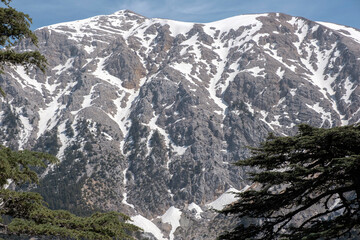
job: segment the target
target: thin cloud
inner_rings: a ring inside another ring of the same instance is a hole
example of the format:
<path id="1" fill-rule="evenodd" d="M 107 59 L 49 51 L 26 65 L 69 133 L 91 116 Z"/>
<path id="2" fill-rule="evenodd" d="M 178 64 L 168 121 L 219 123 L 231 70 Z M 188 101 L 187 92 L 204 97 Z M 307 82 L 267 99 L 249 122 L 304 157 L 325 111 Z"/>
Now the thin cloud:
<path id="1" fill-rule="evenodd" d="M 169 18 L 176 20 L 182 20 L 184 21 L 189 20 L 191 21 L 194 16 L 198 15 L 198 16 L 207 14 L 214 11 L 211 9 L 215 9 L 214 3 L 203 2 L 205 1 L 199 0 L 193 1 L 185 0 L 181 2 L 181 6 L 179 6 L 179 2 L 174 0 L 149 1 L 141 0 L 133 0 L 131 1 L 127 0 L 122 3 L 115 5 L 120 9 L 128 9 L 135 12 L 143 15 L 147 17 Z"/>
<path id="2" fill-rule="evenodd" d="M 196 22 L 209 22 L 218 20 L 236 15 L 256 13 L 273 12 L 280 12 L 292 15 L 305 17 L 313 20 L 334 22 L 336 23 L 359 27 L 358 14 L 360 10 L 360 0 L 354 0 L 341 1 L 335 0 L 251 0 L 184 0 L 180 1 L 176 0 L 104 0 L 100 1 L 86 0 L 64 0 L 60 1 L 56 0 L 14 0 L 11 4 L 17 9 L 29 14 L 33 19 L 35 28 L 55 23 L 76 20 L 98 15 L 110 14 L 122 9 L 128 9 L 150 18 L 167 18 L 181 21 Z"/>
<path id="3" fill-rule="evenodd" d="M 160 17 L 165 13 L 169 11 L 169 8 L 166 3 L 164 5 L 163 2 L 165 1 L 154 1 L 134 0 L 127 0 L 115 5 L 117 9 L 113 9 L 116 11 L 117 10 L 127 9 L 143 15 L 147 17 Z"/>
<path id="4" fill-rule="evenodd" d="M 136 12 L 143 13 L 150 12 L 153 8 L 152 4 L 147 1 L 124 1 L 126 2 L 117 5 L 118 9 L 118 10 L 127 9 Z"/>

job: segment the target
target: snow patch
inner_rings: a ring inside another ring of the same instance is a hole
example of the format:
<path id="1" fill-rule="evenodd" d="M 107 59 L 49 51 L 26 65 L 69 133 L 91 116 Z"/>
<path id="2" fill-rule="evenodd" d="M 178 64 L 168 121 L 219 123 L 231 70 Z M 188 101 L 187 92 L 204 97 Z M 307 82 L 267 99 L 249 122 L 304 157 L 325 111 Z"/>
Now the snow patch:
<path id="1" fill-rule="evenodd" d="M 204 30 L 206 29 L 207 34 L 212 35 L 211 32 L 211 28 L 220 29 L 224 32 L 227 32 L 231 30 L 236 30 L 243 26 L 256 25 L 258 26 L 259 22 L 261 25 L 261 23 L 257 18 L 262 16 L 266 16 L 269 14 L 248 14 L 250 15 L 246 15 L 236 16 L 214 22 L 206 23 L 205 26 Z"/>
<path id="2" fill-rule="evenodd" d="M 297 26 L 297 31 L 296 29 L 295 33 L 299 39 L 299 41 L 293 43 L 296 47 L 299 53 L 301 52 L 301 47 L 300 49 L 301 44 L 307 35 L 309 30 L 309 27 L 307 23 L 303 20 L 299 18 L 294 18 L 296 17 L 292 18 L 297 20 L 292 21 L 294 26 Z"/>
<path id="3" fill-rule="evenodd" d="M 351 103 L 350 98 L 350 97 L 352 93 L 356 88 L 355 86 L 354 88 L 354 82 L 353 84 L 350 80 L 350 77 L 347 77 L 345 80 L 344 85 L 345 91 L 346 91 L 344 95 L 343 95 L 341 99 L 345 101 L 347 103 L 345 104 L 349 104 Z"/>
<path id="4" fill-rule="evenodd" d="M 327 120 L 331 123 L 332 122 L 331 119 L 331 114 L 330 112 L 326 112 L 324 108 L 320 107 L 320 103 L 317 103 L 313 105 L 312 106 L 308 104 L 306 104 L 307 107 L 311 109 L 320 114 L 323 121 L 321 126 L 323 125 L 326 120 Z"/>
<path id="5" fill-rule="evenodd" d="M 264 77 L 266 76 L 265 69 L 263 68 L 261 68 L 257 66 L 252 68 L 251 68 L 243 70 L 243 71 L 248 72 L 249 72 L 255 77 Z"/>
<path id="6" fill-rule="evenodd" d="M 170 240 L 173 240 L 174 238 L 174 233 L 176 229 L 180 226 L 180 222 L 181 214 L 182 214 L 181 210 L 176 208 L 177 207 L 171 206 L 161 217 L 161 219 L 163 223 L 169 223 L 172 227 L 170 233 Z"/>
<path id="7" fill-rule="evenodd" d="M 109 56 L 102 58 L 98 58 L 97 56 L 96 60 L 98 61 L 96 70 L 93 73 L 94 76 L 102 80 L 107 82 L 112 85 L 119 88 L 120 89 L 127 92 L 130 92 L 131 90 L 126 89 L 122 87 L 122 81 L 118 78 L 110 74 L 104 69 L 106 60 L 111 56 L 109 54 Z"/>
<path id="8" fill-rule="evenodd" d="M 224 60 L 219 63 L 216 61 L 213 63 L 218 66 L 216 75 L 210 80 L 210 84 L 208 89 L 209 95 L 209 96 L 220 109 L 222 109 L 223 118 L 225 118 L 225 113 L 227 106 L 225 102 L 222 98 L 217 96 L 216 93 L 217 86 L 216 86 L 218 82 L 221 78 L 223 72 L 225 68 L 226 62 L 226 60 Z M 221 58 L 224 59 L 226 58 Z"/>
<path id="9" fill-rule="evenodd" d="M 148 232 L 153 234 L 157 240 L 166 240 L 163 236 L 163 235 L 160 229 L 152 222 L 144 217 L 140 215 L 138 215 L 131 217 L 131 218 L 133 222 L 131 223 L 143 229 L 145 231 L 143 232 Z"/>
<path id="10" fill-rule="evenodd" d="M 253 116 L 255 112 L 256 111 L 252 108 L 254 107 L 250 104 L 252 103 L 244 102 L 247 107 L 247 109 Z"/>
<path id="11" fill-rule="evenodd" d="M 139 94 L 140 90 L 130 89 L 124 88 L 122 85 L 122 80 L 110 74 L 104 69 L 106 60 L 111 56 L 108 56 L 104 58 L 96 58 L 97 62 L 98 61 L 96 70 L 93 73 L 94 76 L 110 84 L 118 89 L 118 98 L 113 101 L 116 107 L 116 113 L 106 113 L 119 127 L 124 137 L 120 143 L 120 149 L 123 154 L 124 143 L 125 145 L 125 139 L 127 135 L 129 130 L 128 126 L 130 122 L 128 118 L 130 114 L 130 109 L 132 104 L 135 100 Z M 146 77 L 140 79 L 140 87 L 147 81 Z"/>
<path id="12" fill-rule="evenodd" d="M 59 75 L 73 67 L 74 59 L 75 58 L 69 58 L 64 65 L 60 64 L 52 69 L 52 70 L 56 71 L 55 75 Z"/>
<path id="13" fill-rule="evenodd" d="M 91 106 L 92 100 L 93 100 L 92 97 L 95 91 L 94 88 L 100 83 L 98 83 L 93 86 L 91 88 L 89 95 L 85 95 L 83 98 L 84 98 L 83 100 L 82 107 L 83 109 Z"/>
<path id="14" fill-rule="evenodd" d="M 122 204 L 124 204 L 131 207 L 131 208 L 135 209 L 135 206 L 133 204 L 129 204 L 127 201 L 127 193 L 125 192 L 124 191 L 123 196 Z"/>
<path id="15" fill-rule="evenodd" d="M 350 37 L 354 40 L 360 43 L 360 31 L 354 28 L 345 26 L 332 23 L 324 22 L 316 22 L 326 27 L 336 31 L 340 33 L 345 36 Z"/>
<path id="16" fill-rule="evenodd" d="M 295 87 L 294 89 L 290 89 L 290 94 L 293 96 L 295 96 L 297 90 Z"/>
<path id="17" fill-rule="evenodd" d="M 196 83 L 192 81 L 190 76 L 191 76 L 192 69 L 193 65 L 192 64 L 181 62 L 183 63 L 180 63 L 172 64 L 171 67 L 178 71 L 185 76 L 186 79 L 191 83 L 195 85 L 196 85 Z"/>
<path id="18" fill-rule="evenodd" d="M 281 80 L 283 78 L 285 71 L 286 70 L 280 70 L 283 68 L 279 67 L 276 72 L 276 73 L 279 77 Z"/>
<path id="19" fill-rule="evenodd" d="M 306 65 L 307 69 L 311 71 L 313 73 L 310 75 L 308 75 L 310 79 L 314 84 L 320 88 L 320 92 L 321 90 L 325 96 L 327 91 L 330 95 L 334 95 L 335 93 L 331 86 L 332 82 L 336 79 L 329 77 L 326 81 L 325 78 L 325 71 L 327 64 L 328 64 L 332 54 L 332 52 L 334 52 L 336 46 L 335 42 L 330 50 L 324 50 L 320 52 L 318 48 L 316 48 L 313 50 L 316 54 L 318 58 L 317 60 L 318 66 L 317 70 L 316 71 L 310 63 L 310 61 L 311 55 L 309 55 L 307 60 L 305 61 L 301 60 L 304 65 Z M 317 42 L 316 40 L 312 40 L 312 44 L 313 46 L 317 46 Z M 312 52 L 309 46 L 308 48 L 308 52 Z"/>
<path id="20" fill-rule="evenodd" d="M 270 36 L 270 34 L 266 33 L 262 33 L 260 34 L 256 34 L 253 38 L 254 41 L 258 43 L 259 43 L 260 38 L 265 38 Z"/>
<path id="21" fill-rule="evenodd" d="M 7 189 L 13 182 L 13 180 L 9 179 L 7 179 L 6 182 L 6 184 L 2 186 L 0 186 L 1 189 Z M 0 209 L 3 203 L 1 200 L 0 205 Z"/>
<path id="22" fill-rule="evenodd" d="M 75 83 L 70 84 L 56 95 L 47 105 L 46 103 L 46 107 L 42 108 L 39 109 L 39 120 L 37 138 L 39 138 L 46 130 L 50 130 L 51 129 L 56 125 L 59 114 L 60 116 L 61 110 L 66 109 L 66 105 L 62 104 L 59 100 L 61 99 L 61 97 L 67 94 L 69 90 L 73 88 L 76 84 L 76 82 L 73 82 Z"/>
<path id="23" fill-rule="evenodd" d="M 187 206 L 188 210 L 193 211 L 197 212 L 195 214 L 195 216 L 198 220 L 199 219 L 201 218 L 201 214 L 203 211 L 200 206 L 193 202 L 193 204 L 192 202 L 189 206 L 188 204 L 188 208 Z"/>
<path id="24" fill-rule="evenodd" d="M 122 203 L 131 207 L 131 208 L 135 208 L 134 205 L 128 203 L 127 200 L 127 194 L 126 189 L 127 181 L 126 174 L 128 170 L 128 168 L 126 168 L 123 172 L 123 178 L 124 178 L 123 180 L 124 190 Z"/>
<path id="25" fill-rule="evenodd" d="M 333 210 L 341 201 L 342 200 L 338 197 L 337 197 L 332 205 L 332 207 L 331 205 L 329 209 L 330 211 Z"/>
<path id="26" fill-rule="evenodd" d="M 22 108 L 15 108 L 15 110 L 19 117 L 20 123 L 21 121 L 21 126 L 19 136 L 20 134 L 19 141 L 19 150 L 23 150 L 25 148 L 23 148 L 26 142 L 27 143 L 30 137 L 33 130 L 33 126 L 30 123 L 29 118 L 23 116 L 22 112 Z"/>
<path id="27" fill-rule="evenodd" d="M 62 159 L 64 155 L 64 152 L 69 143 L 69 139 L 67 137 L 65 133 L 66 129 L 66 122 L 62 122 L 58 127 L 58 135 L 60 140 L 61 146 L 58 152 L 57 157 L 60 159 Z"/>
<path id="28" fill-rule="evenodd" d="M 336 47 L 336 43 L 333 44 L 329 50 L 324 50 L 320 51 L 316 40 L 312 40 L 309 45 L 306 46 L 305 49 L 308 53 L 313 52 L 317 55 L 317 69 L 314 69 L 311 63 L 311 56 L 309 53 L 306 60 L 300 59 L 303 64 L 310 72 L 310 74 L 305 74 L 314 85 L 319 87 L 321 92 L 325 98 L 329 100 L 332 104 L 333 109 L 335 110 L 340 117 L 342 119 L 342 124 L 346 124 L 346 120 L 343 120 L 345 116 L 341 114 L 336 103 L 333 98 L 335 96 L 335 92 L 331 85 L 335 80 L 339 73 L 332 76 L 325 74 L 326 69 L 328 64 L 330 63 L 332 58 L 336 57 L 337 53 Z M 339 72 L 342 70 L 340 68 Z M 340 67 L 343 68 L 343 66 Z"/>
<path id="29" fill-rule="evenodd" d="M 283 57 L 280 57 L 277 50 L 272 49 L 268 48 L 265 49 L 269 51 L 273 54 L 271 54 L 269 55 L 280 63 L 284 65 L 289 69 L 295 73 L 296 73 L 296 62 L 292 62 L 295 63 L 290 65 L 284 61 Z M 290 59 L 286 59 L 289 61 L 290 61 Z"/>
<path id="30" fill-rule="evenodd" d="M 84 50 L 89 54 L 91 54 L 93 51 L 94 53 L 94 51 L 96 48 L 97 47 L 92 45 L 88 46 L 86 46 L 88 45 L 84 46 Z"/>
<path id="31" fill-rule="evenodd" d="M 40 93 L 42 93 L 42 84 L 37 81 L 37 80 L 30 77 L 23 66 L 18 66 L 14 68 L 18 76 L 11 74 L 10 75 L 14 78 L 21 84 L 23 89 L 24 89 L 27 87 L 34 89 Z M 20 76 L 20 80 L 19 78 Z"/>
<path id="32" fill-rule="evenodd" d="M 205 205 L 216 210 L 221 210 L 226 206 L 238 200 L 238 199 L 235 194 L 238 193 L 243 192 L 249 189 L 251 187 L 248 185 L 241 190 L 240 191 L 234 188 L 230 188 L 225 192 L 218 198 L 214 201 L 208 204 Z"/>
<path id="33" fill-rule="evenodd" d="M 275 117 L 274 115 L 275 120 L 270 122 L 269 124 L 271 125 L 275 125 L 281 127 L 281 125 L 279 121 L 280 115 L 276 115 Z"/>
<path id="34" fill-rule="evenodd" d="M 159 23 L 164 26 L 165 25 L 169 25 L 171 34 L 170 35 L 174 37 L 175 37 L 179 34 L 184 34 L 184 35 L 192 29 L 194 25 L 194 23 L 190 23 L 177 21 L 166 19 L 161 19 L 155 18 L 153 20 Z"/>
<path id="35" fill-rule="evenodd" d="M 152 131 L 152 132 L 157 130 L 162 136 L 164 136 L 165 143 L 167 147 L 168 148 L 172 147 L 173 152 L 178 155 L 182 155 L 185 153 L 189 146 L 179 146 L 175 144 L 172 140 L 170 136 L 166 131 L 166 130 L 158 126 L 156 123 L 159 116 L 160 115 L 154 116 L 153 117 L 149 122 L 148 124 L 143 124 L 149 127 Z M 169 170 L 170 161 L 171 163 L 170 158 L 169 161 L 167 163 L 167 167 Z M 180 121 L 184 119 L 182 119 L 177 120 Z M 149 135 L 152 136 L 152 133 Z M 150 152 L 150 149 L 147 150 Z"/>
<path id="36" fill-rule="evenodd" d="M 260 113 L 262 117 L 260 118 L 258 118 L 270 127 L 273 132 L 274 130 L 273 126 L 269 124 L 266 120 L 267 117 L 269 113 L 263 110 L 261 110 Z"/>

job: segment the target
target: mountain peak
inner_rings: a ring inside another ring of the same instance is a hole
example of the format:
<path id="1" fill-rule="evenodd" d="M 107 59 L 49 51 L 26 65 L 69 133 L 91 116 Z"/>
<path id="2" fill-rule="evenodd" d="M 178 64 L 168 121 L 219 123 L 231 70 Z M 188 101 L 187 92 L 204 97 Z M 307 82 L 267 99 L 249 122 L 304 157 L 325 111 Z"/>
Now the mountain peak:
<path id="1" fill-rule="evenodd" d="M 123 10 L 119 10 L 115 12 L 112 14 L 110 15 L 134 15 L 143 17 L 145 17 L 131 10 L 127 9 L 121 9 Z"/>
<path id="2" fill-rule="evenodd" d="M 44 178 L 39 190 L 55 207 L 70 203 L 69 208 L 113 210 L 124 212 L 134 217 L 135 222 L 159 239 L 170 238 L 202 239 L 202 235 L 209 236 L 210 225 L 222 228 L 221 224 L 214 224 L 214 213 L 208 209 L 212 206 L 218 209 L 234 200 L 230 192 L 240 191 L 250 184 L 245 169 L 234 167 L 231 163 L 249 156 L 248 146 L 257 146 L 271 132 L 280 135 L 292 135 L 297 131 L 296 125 L 303 123 L 326 128 L 341 125 L 358 123 L 360 119 L 360 43 L 356 41 L 358 31 L 341 26 L 314 22 L 303 18 L 277 13 L 243 15 L 208 23 L 189 23 L 165 19 L 147 18 L 128 10 L 122 10 L 113 14 L 49 26 L 36 31 L 39 37 L 39 48 L 48 60 L 49 64 L 46 77 L 35 70 L 28 75 L 22 67 L 10 70 L 8 75 L 2 75 L 1 86 L 8 93 L 6 101 L 0 98 L 0 143 L 21 149 L 26 148 L 50 152 L 61 159 L 61 163 L 43 173 Z M 32 46 L 20 45 L 19 50 L 28 50 Z"/>

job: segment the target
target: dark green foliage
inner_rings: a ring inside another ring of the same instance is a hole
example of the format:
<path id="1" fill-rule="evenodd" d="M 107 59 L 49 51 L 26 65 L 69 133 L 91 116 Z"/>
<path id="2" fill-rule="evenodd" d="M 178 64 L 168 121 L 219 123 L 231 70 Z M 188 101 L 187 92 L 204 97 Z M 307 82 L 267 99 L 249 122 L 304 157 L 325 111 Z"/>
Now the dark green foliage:
<path id="1" fill-rule="evenodd" d="M 34 150 L 44 152 L 51 153 L 49 154 L 55 155 L 57 154 L 60 147 L 60 145 L 57 136 L 57 127 L 56 127 L 49 131 L 46 131 L 39 139 L 37 143 L 34 147 Z"/>
<path id="2" fill-rule="evenodd" d="M 252 148 L 252 157 L 237 162 L 237 166 L 248 166 L 261 169 L 252 173 L 251 180 L 255 182 L 250 190 L 238 194 L 239 200 L 221 212 L 227 214 L 236 214 L 240 219 L 241 224 L 232 232 L 221 235 L 220 239 L 325 239 L 336 238 L 342 236 L 347 237 L 357 231 L 360 225 L 360 126 L 351 126 L 337 127 L 330 129 L 322 129 L 311 127 L 307 125 L 300 125 L 298 134 L 293 137 L 277 137 L 272 135 L 258 148 Z"/>
<path id="3" fill-rule="evenodd" d="M 70 121 L 66 121 L 65 130 L 66 134 L 70 133 L 76 140 L 64 149 L 64 153 L 61 164 L 55 166 L 55 170 L 48 173 L 41 181 L 38 187 L 32 190 L 41 194 L 51 209 L 64 209 L 81 216 L 88 216 L 94 211 L 93 206 L 86 205 L 81 189 L 89 177 L 85 173 L 87 163 L 93 164 L 93 161 L 100 162 L 100 159 L 94 160 L 94 144 L 93 146 L 94 139 L 92 134 L 89 129 L 89 125 L 96 123 L 90 123 L 85 119 L 80 119 L 74 127 L 76 130 L 76 137 L 75 135 Z M 44 142 L 55 143 L 57 137 L 55 128 L 49 132 L 54 132 L 53 141 L 46 141 Z M 108 159 L 104 156 L 101 156 L 101 159 Z M 84 144 L 83 150 L 81 147 L 83 142 Z M 39 148 L 45 150 L 48 148 Z"/>
<path id="4" fill-rule="evenodd" d="M 156 156 L 164 161 L 168 160 L 167 159 L 168 151 L 166 146 L 165 143 L 164 137 L 160 134 L 158 130 L 155 130 L 153 134 L 150 139 L 150 146 L 152 149 L 151 154 Z"/>
<path id="5" fill-rule="evenodd" d="M 147 128 L 140 123 L 138 119 L 133 118 L 132 120 L 131 118 L 132 123 L 131 128 L 130 126 L 128 137 L 131 143 L 132 144 L 128 144 L 125 148 L 125 152 L 132 151 L 136 158 L 137 153 L 138 154 L 145 154 L 144 151 L 145 151 L 142 147 L 141 138 L 147 138 L 149 134 L 149 132 Z"/>
<path id="6" fill-rule="evenodd" d="M 12 180 L 15 184 L 19 184 L 27 182 L 38 182 L 38 178 L 35 172 L 34 172 L 29 168 L 35 166 L 42 167 L 46 167 L 46 161 L 54 163 L 57 161 L 56 158 L 48 154 L 30 151 L 26 150 L 20 151 L 13 151 L 9 148 L 0 145 L 0 189 L 3 189 L 6 184 L 7 184 L 8 180 Z"/>
<path id="7" fill-rule="evenodd" d="M 74 239 L 133 239 L 129 234 L 139 229 L 133 225 L 125 222 L 130 219 L 125 215 L 113 212 L 105 213 L 96 213 L 88 217 L 79 217 L 63 210 L 51 210 L 45 206 L 45 203 L 42 198 L 38 193 L 26 192 L 18 192 L 6 189 L 5 185 L 10 181 L 16 184 L 28 182 L 38 183 L 38 177 L 36 173 L 29 168 L 34 166 L 45 167 L 48 162 L 54 163 L 58 160 L 49 154 L 27 151 L 12 151 L 11 149 L 0 146 L 0 197 L 2 204 L 0 210 L 0 216 L 11 216 L 11 221 L 8 225 L 0 224 L 0 232 L 5 235 L 24 234 L 31 236 L 44 235 L 67 237 Z"/>
<path id="8" fill-rule="evenodd" d="M 38 175 L 30 168 L 37 167 L 45 167 L 50 163 L 55 164 L 58 160 L 51 155 L 45 153 L 33 152 L 27 150 L 19 151 L 15 151 L 0 145 L 0 234 L 8 239 L 14 235 L 24 234 L 30 236 L 55 236 L 64 239 L 106 239 L 110 240 L 119 239 L 133 239 L 129 234 L 139 229 L 135 226 L 126 222 L 130 220 L 126 215 L 114 212 L 104 213 L 96 213 L 88 217 L 79 217 L 63 210 L 50 210 L 39 193 L 19 192 L 7 189 L 7 184 L 11 182 L 17 185 L 28 182 L 39 183 Z M 46 60 L 38 51 L 30 51 L 18 53 L 14 51 L 13 47 L 21 41 L 25 39 L 33 44 L 37 45 L 37 39 L 34 33 L 29 29 L 31 21 L 28 15 L 17 11 L 9 6 L 11 0 L 0 0 L 5 6 L 5 8 L 0 8 L 0 72 L 2 74 L 5 66 L 22 65 L 26 70 L 30 70 L 30 67 L 34 66 L 45 72 Z M 57 130 L 55 127 L 52 133 L 44 134 L 40 148 L 54 154 L 57 153 L 58 147 L 56 135 Z M 9 107 L 10 112 L 6 115 L 2 123 L 11 127 L 16 128 L 17 122 L 16 116 Z M 4 93 L 0 88 L 0 92 L 4 97 Z M 6 217 L 7 222 L 3 223 Z"/>
<path id="9" fill-rule="evenodd" d="M 117 239 L 134 239 L 128 233 L 139 229 L 125 221 L 131 220 L 125 215 L 113 212 L 105 213 L 96 213 L 89 217 L 78 217 L 64 210 L 51 210 L 44 206 L 44 202 L 39 194 L 26 192 L 16 192 L 9 190 L 0 190 L 0 197 L 3 203 L 0 213 L 14 217 L 11 223 L 5 229 L 8 234 L 24 234 L 32 236 L 42 235 L 67 237 L 73 239 L 93 239 L 100 240 L 104 239 L 108 240 Z"/>
<path id="10" fill-rule="evenodd" d="M 3 131 L 5 132 L 0 134 L 3 140 L 10 141 L 8 140 L 14 139 L 19 130 L 18 131 L 19 118 L 17 114 L 11 109 L 10 105 L 6 105 L 4 108 L 3 114 L 3 118 L 1 122 L 1 125 L 7 130 Z"/>
<path id="11" fill-rule="evenodd" d="M 74 144 L 67 147 L 64 152 L 64 156 L 61 164 L 55 166 L 55 171 L 49 172 L 40 182 L 39 186 L 34 190 L 42 195 L 51 209 L 66 209 L 78 215 L 88 215 L 91 211 L 82 203 L 81 191 L 84 181 L 84 177 L 79 169 L 85 169 L 86 159 L 80 149 L 80 144 Z"/>
<path id="12" fill-rule="evenodd" d="M 93 147 L 91 143 L 90 142 L 86 142 L 84 145 L 84 150 L 88 152 L 91 152 L 93 149 Z"/>
<path id="13" fill-rule="evenodd" d="M 65 133 L 68 138 L 72 138 L 74 136 L 74 132 L 72 126 L 71 127 L 71 122 L 68 120 L 65 125 Z"/>
<path id="14" fill-rule="evenodd" d="M 78 135 L 83 136 L 89 136 L 87 135 L 91 136 L 89 129 L 89 123 L 86 119 L 82 119 L 80 120 L 79 120 L 76 126 L 76 130 L 78 133 Z"/>
<path id="15" fill-rule="evenodd" d="M 34 33 L 30 29 L 30 25 L 32 21 L 28 15 L 21 12 L 17 11 L 13 8 L 9 6 L 10 0 L 0 0 L 6 7 L 4 8 L 0 8 L 0 31 L 1 35 L 0 40 L 0 68 L 2 71 L 5 65 L 20 65 L 24 66 L 27 71 L 31 66 L 35 66 L 44 71 L 46 67 L 46 58 L 37 51 L 30 51 L 19 53 L 15 52 L 12 47 L 14 46 L 22 40 L 25 39 L 29 40 L 32 44 L 37 45 L 38 40 Z"/>
<path id="16" fill-rule="evenodd" d="M 6 126 L 9 129 L 15 129 L 17 126 L 18 121 L 19 123 L 19 119 L 15 112 L 13 111 L 9 105 L 7 105 L 4 110 L 4 115 L 2 121 L 2 125 Z"/>

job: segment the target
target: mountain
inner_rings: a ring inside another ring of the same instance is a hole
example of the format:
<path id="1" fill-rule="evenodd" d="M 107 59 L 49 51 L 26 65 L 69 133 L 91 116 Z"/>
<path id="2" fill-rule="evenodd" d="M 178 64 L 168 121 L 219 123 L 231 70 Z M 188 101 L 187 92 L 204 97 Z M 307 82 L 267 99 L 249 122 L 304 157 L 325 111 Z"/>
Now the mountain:
<path id="1" fill-rule="evenodd" d="M 51 207 L 68 209 L 81 215 L 93 210 L 115 210 L 128 214 L 146 233 L 139 237 L 162 239 L 213 239 L 227 225 L 233 224 L 233 220 L 218 216 L 212 209 L 221 209 L 223 205 L 234 201 L 233 192 L 249 189 L 246 170 L 230 164 L 249 155 L 248 146 L 255 146 L 265 139 L 270 131 L 282 136 L 295 134 L 297 124 L 304 123 L 326 128 L 360 122 L 360 31 L 354 28 L 308 20 L 304 18 L 275 13 L 238 16 L 207 24 L 178 22 L 164 19 L 150 19 L 127 10 L 123 10 L 107 16 L 98 16 L 83 20 L 47 26 L 34 31 L 39 39 L 39 50 L 48 58 L 48 69 L 45 75 L 35 68 L 27 72 L 21 67 L 7 69 L 0 82 L 7 95 L 1 102 L 0 129 L 1 143 L 16 149 L 30 149 L 49 152 L 58 156 L 62 163 L 40 172 L 43 181 L 39 187 L 31 187 L 42 194 Z M 16 47 L 17 52 L 35 49 L 27 41 Z"/>

